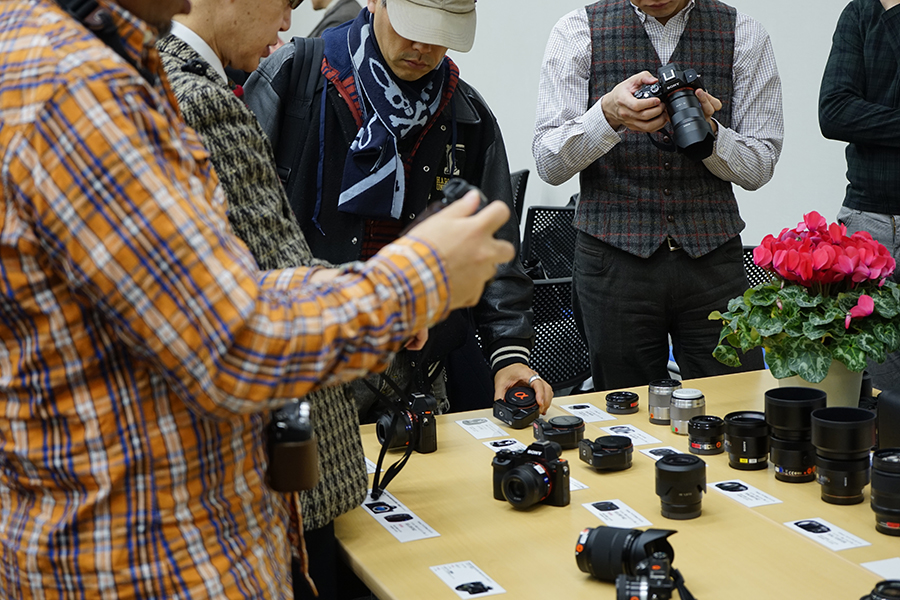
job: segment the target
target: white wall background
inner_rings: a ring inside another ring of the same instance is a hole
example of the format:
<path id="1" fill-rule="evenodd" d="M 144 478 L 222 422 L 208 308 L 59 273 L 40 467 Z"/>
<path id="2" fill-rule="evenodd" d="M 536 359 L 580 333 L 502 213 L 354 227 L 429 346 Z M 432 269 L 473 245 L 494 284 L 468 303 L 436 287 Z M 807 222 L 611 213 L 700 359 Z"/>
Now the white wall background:
<path id="1" fill-rule="evenodd" d="M 840 207 L 846 185 L 843 143 L 826 140 L 820 134 L 817 119 L 818 91 L 836 21 L 848 0 L 728 0 L 739 10 L 759 20 L 770 34 L 781 76 L 784 96 L 785 142 L 781 158 L 772 181 L 754 193 L 735 187 L 741 213 L 748 225 L 742 237 L 745 244 L 756 244 L 767 234 L 798 223 L 805 212 L 816 210 L 832 221 Z M 478 6 L 478 30 L 474 47 L 469 53 L 449 53 L 459 66 L 462 77 L 479 90 L 496 114 L 506 142 L 511 170 L 531 169 L 525 204 L 565 204 L 578 189 L 577 177 L 560 186 L 550 186 L 537 177 L 531 152 L 531 144 L 540 67 L 549 32 L 561 16 L 588 3 L 584 0 L 482 0 Z M 294 13 L 294 22 L 286 40 L 292 35 L 306 35 L 320 19 L 322 12 L 313 11 L 309 2 L 304 2 Z"/>

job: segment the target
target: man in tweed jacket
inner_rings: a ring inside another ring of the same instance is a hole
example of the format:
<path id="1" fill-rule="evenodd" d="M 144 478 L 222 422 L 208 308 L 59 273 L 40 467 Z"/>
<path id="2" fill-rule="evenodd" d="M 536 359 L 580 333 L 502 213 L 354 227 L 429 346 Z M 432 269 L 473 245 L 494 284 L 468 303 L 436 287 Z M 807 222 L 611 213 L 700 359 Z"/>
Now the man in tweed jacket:
<path id="1" fill-rule="evenodd" d="M 579 173 L 582 186 L 574 224 L 578 231 L 573 288 L 574 311 L 586 334 L 596 390 L 641 385 L 668 376 L 668 337 L 684 379 L 732 372 L 712 357 L 720 327 L 706 318 L 712 310 L 725 310 L 728 299 L 742 294 L 748 286 L 742 265 L 741 220 L 731 184 L 753 191 L 769 181 L 780 153 L 783 135 L 780 82 L 769 37 L 759 23 L 718 0 L 601 0 L 562 17 L 553 30 L 544 56 L 533 147 L 538 173 L 547 182 L 557 186 Z M 712 155 L 699 163 L 657 148 L 645 134 L 651 132 L 663 144 L 671 142 L 659 132 L 669 121 L 664 106 L 658 98 L 638 100 L 632 95 L 643 85 L 655 82 L 658 68 L 671 62 L 701 73 L 707 90 L 695 93 L 716 137 Z M 743 357 L 744 369 L 762 368 L 761 354 Z"/>
<path id="2" fill-rule="evenodd" d="M 239 97 L 240 89 L 229 82 L 222 71 L 222 62 L 208 43 L 190 28 L 194 20 L 202 17 L 214 0 L 194 0 L 192 14 L 173 23 L 173 33 L 158 43 L 162 61 L 186 122 L 201 135 L 229 202 L 229 221 L 236 235 L 244 241 L 263 270 L 324 263 L 314 259 L 290 207 L 276 172 L 271 147 L 256 118 Z M 310 573 L 320 590 L 320 597 L 335 598 L 332 554 L 334 549 L 332 520 L 362 503 L 365 496 L 367 477 L 359 432 L 356 405 L 350 386 L 323 389 L 306 397 L 312 405 L 318 448 L 320 481 L 314 489 L 300 493 L 305 534 L 310 560 Z M 295 568 L 295 590 L 306 585 Z M 252 69 L 253 65 L 236 64 L 239 68 Z M 265 49 L 267 38 L 263 36 L 260 48 Z"/>

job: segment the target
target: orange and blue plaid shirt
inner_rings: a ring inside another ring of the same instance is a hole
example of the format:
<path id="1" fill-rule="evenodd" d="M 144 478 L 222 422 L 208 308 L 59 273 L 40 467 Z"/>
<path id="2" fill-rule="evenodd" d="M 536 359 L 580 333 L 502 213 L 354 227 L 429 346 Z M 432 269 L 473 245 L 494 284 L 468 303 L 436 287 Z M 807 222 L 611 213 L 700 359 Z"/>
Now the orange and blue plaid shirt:
<path id="1" fill-rule="evenodd" d="M 48 0 L 0 1 L 0 459 L 0 596 L 7 598 L 279 598 L 291 596 L 285 505 L 264 485 L 263 412 L 312 389 L 380 369 L 407 336 L 447 315 L 449 288 L 439 256 L 422 241 L 400 240 L 365 264 L 356 263 L 330 284 L 309 284 L 309 268 L 260 273 L 245 246 L 228 230 L 225 202 L 198 136 L 182 123 L 164 78 L 154 85 Z M 150 72 L 160 72 L 153 30 L 119 7 L 108 3 L 128 55 Z"/>

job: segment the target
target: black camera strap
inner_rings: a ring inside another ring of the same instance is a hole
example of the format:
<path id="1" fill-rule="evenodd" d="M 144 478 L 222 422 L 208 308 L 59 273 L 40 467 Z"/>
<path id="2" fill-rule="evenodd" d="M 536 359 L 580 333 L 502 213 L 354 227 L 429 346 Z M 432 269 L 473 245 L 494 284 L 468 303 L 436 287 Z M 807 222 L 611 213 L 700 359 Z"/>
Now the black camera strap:
<path id="1" fill-rule="evenodd" d="M 418 441 L 415 437 L 416 433 L 415 427 L 411 432 L 411 437 L 407 445 L 403 456 L 386 470 L 383 478 L 380 477 L 385 456 L 394 436 L 397 426 L 400 422 L 401 416 L 401 403 L 405 395 L 396 382 L 382 374 L 380 377 L 397 395 L 398 400 L 392 400 L 380 390 L 364 379 L 363 382 L 388 409 L 392 414 L 389 430 L 383 441 L 376 466 L 371 495 L 372 499 L 378 500 L 389 483 L 400 471 L 408 461 Z"/>
<path id="2" fill-rule="evenodd" d="M 665 152 L 676 152 L 679 150 L 674 142 L 675 141 L 667 143 L 657 140 L 653 133 L 648 132 L 647 135 L 653 145 Z M 671 140 L 675 139 L 672 133 L 664 129 L 658 131 L 658 133 L 662 133 L 664 137 L 667 137 Z"/>
<path id="3" fill-rule="evenodd" d="M 696 600 L 696 598 L 690 593 L 686 587 L 684 579 L 679 570 L 672 568 L 672 577 L 676 587 L 679 592 L 679 596 L 681 600 Z"/>

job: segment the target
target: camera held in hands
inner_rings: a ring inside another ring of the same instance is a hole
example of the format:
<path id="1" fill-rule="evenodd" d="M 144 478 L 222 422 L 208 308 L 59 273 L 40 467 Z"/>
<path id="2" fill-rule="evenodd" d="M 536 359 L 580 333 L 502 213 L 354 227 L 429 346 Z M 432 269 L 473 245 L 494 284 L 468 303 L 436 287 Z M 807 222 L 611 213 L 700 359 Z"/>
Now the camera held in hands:
<path id="1" fill-rule="evenodd" d="M 408 395 L 406 407 L 400 408 L 398 412 L 382 414 L 376 422 L 376 434 L 379 441 L 383 446 L 387 440 L 389 449 L 404 448 L 412 443 L 412 449 L 419 453 L 431 453 L 437 450 L 435 413 L 437 409 L 437 401 L 433 396 L 414 392 Z"/>
<path id="2" fill-rule="evenodd" d="M 658 82 L 643 87 L 633 94 L 638 99 L 658 98 L 664 103 L 673 127 L 672 138 L 674 142 L 674 148 L 661 147 L 661 149 L 682 153 L 691 160 L 699 161 L 709 157 L 712 153 L 715 140 L 715 136 L 695 92 L 699 89 L 705 89 L 700 75 L 693 69 L 681 70 L 677 64 L 671 63 L 657 69 Z M 651 137 L 655 145 L 659 144 Z"/>
<path id="3" fill-rule="evenodd" d="M 504 399 L 495 401 L 493 407 L 493 416 L 514 429 L 522 429 L 529 426 L 539 417 L 540 408 L 536 400 L 535 392 L 531 387 L 523 386 L 515 386 L 506 392 Z"/>
<path id="4" fill-rule="evenodd" d="M 493 497 L 498 500 L 507 500 L 515 509 L 524 510 L 540 502 L 553 506 L 567 506 L 570 501 L 570 478 L 568 461 L 560 457 L 561 447 L 554 441 L 536 441 L 523 450 L 517 452 L 506 450 L 498 451 L 492 460 L 493 474 Z"/>
<path id="5" fill-rule="evenodd" d="M 295 492 L 312 489 L 318 482 L 318 459 L 316 438 L 311 419 L 311 408 L 309 402 L 294 401 L 273 412 L 272 417 L 267 429 L 267 447 L 268 453 L 267 482 L 270 488 L 278 492 Z"/>

